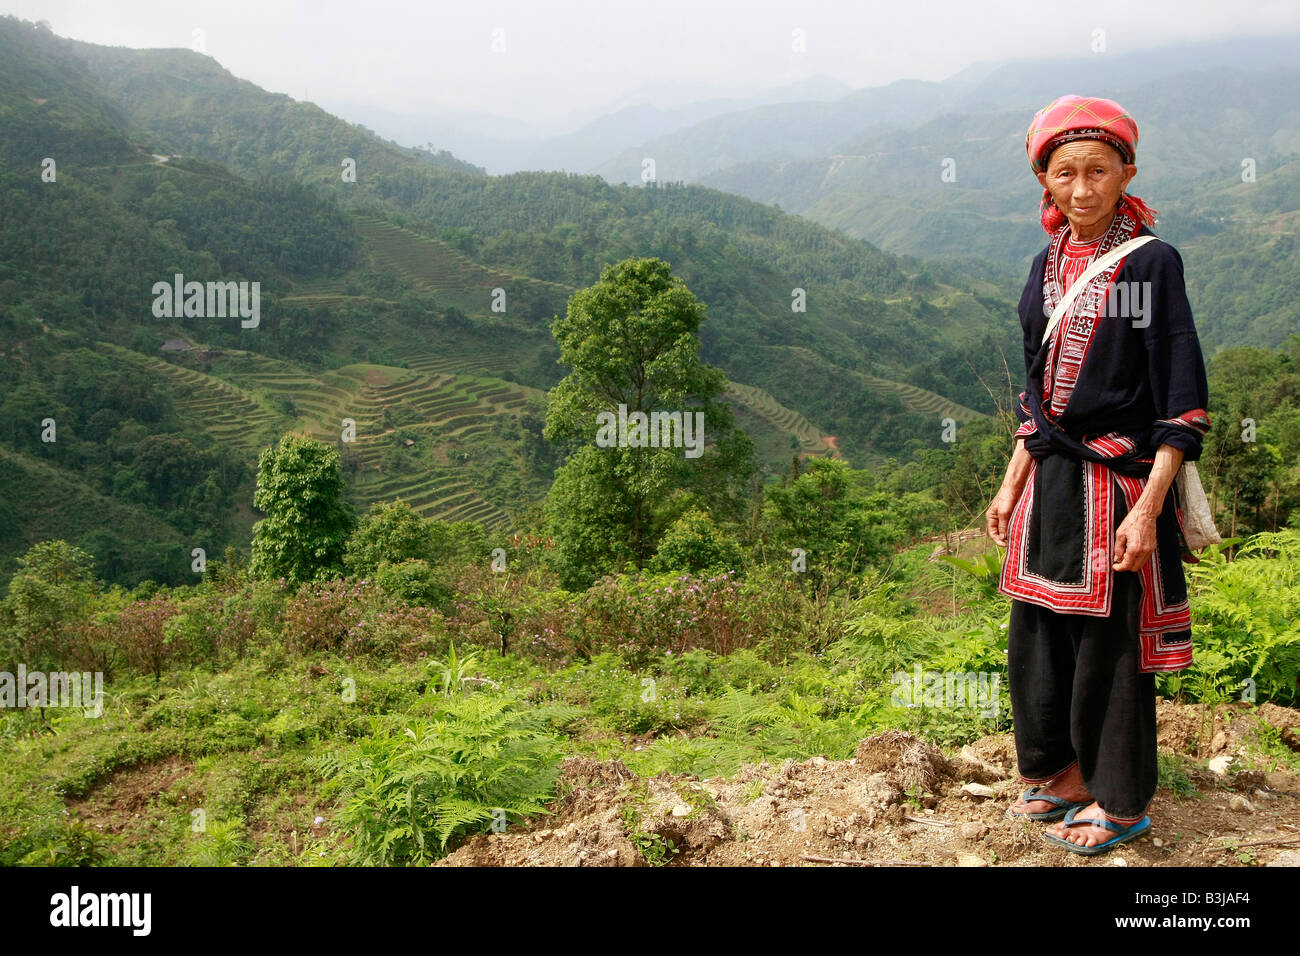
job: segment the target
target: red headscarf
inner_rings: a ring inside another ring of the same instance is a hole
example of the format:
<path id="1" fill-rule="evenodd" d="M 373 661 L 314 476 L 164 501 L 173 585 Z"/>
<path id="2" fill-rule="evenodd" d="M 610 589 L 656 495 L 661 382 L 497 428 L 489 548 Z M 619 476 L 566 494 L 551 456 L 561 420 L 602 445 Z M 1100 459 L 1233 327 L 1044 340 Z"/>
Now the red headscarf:
<path id="1" fill-rule="evenodd" d="M 1071 95 L 1059 98 L 1038 112 L 1031 123 L 1026 136 L 1026 150 L 1034 173 L 1046 171 L 1052 150 L 1063 143 L 1083 139 L 1093 139 L 1108 143 L 1119 152 L 1124 163 L 1134 163 L 1139 129 L 1133 119 L 1120 105 L 1109 99 Z M 1049 190 L 1045 189 L 1040 205 L 1040 219 L 1045 231 L 1052 234 L 1066 222 L 1066 217 L 1054 203 Z M 1124 193 L 1120 201 L 1120 211 L 1149 226 L 1154 225 L 1156 212 L 1137 197 Z"/>

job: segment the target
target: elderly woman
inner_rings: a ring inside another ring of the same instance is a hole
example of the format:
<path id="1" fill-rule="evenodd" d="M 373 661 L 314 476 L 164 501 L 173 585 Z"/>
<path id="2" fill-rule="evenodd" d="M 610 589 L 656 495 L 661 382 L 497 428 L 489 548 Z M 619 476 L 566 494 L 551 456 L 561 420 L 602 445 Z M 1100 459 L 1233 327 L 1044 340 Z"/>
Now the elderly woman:
<path id="1" fill-rule="evenodd" d="M 1179 670 L 1191 664 L 1190 612 L 1182 566 L 1181 514 L 1173 483 L 1181 462 L 1198 460 L 1209 425 L 1207 379 L 1176 249 L 1162 241 L 1148 241 L 1087 278 L 1088 267 L 1131 238 L 1153 235 L 1154 211 L 1125 190 L 1136 173 L 1137 124 L 1111 100 L 1070 96 L 1060 98 L 1034 116 L 1025 144 L 1032 167 L 1044 188 L 1041 221 L 1051 239 L 1034 261 L 1019 304 L 1027 378 L 1018 402 L 1016 446 L 1000 490 L 986 513 L 989 535 L 1008 551 L 998 589 L 1013 598 L 1009 635 L 1009 679 L 1019 771 L 1030 788 L 1008 813 L 1037 820 L 1064 818 L 1047 837 L 1070 851 L 1094 855 L 1140 835 L 1152 826 L 1146 810 L 1158 784 L 1154 672 Z M 1087 281 L 1046 336 L 1050 316 L 1080 277 Z"/>

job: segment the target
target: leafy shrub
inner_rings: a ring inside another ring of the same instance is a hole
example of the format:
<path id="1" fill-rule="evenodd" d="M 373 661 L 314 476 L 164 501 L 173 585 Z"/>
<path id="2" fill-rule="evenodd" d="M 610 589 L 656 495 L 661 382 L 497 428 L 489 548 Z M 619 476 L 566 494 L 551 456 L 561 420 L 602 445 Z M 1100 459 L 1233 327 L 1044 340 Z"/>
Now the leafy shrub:
<path id="1" fill-rule="evenodd" d="M 359 655 L 377 655 L 413 657 L 428 649 L 431 636 L 441 630 L 437 612 L 394 601 L 374 581 L 337 579 L 331 582 L 303 584 L 283 611 L 281 634 L 289 653 L 306 654 L 324 651 L 337 652 L 348 658 Z"/>
<path id="2" fill-rule="evenodd" d="M 186 646 L 192 662 L 204 662 L 214 666 L 242 658 L 255 639 L 259 624 L 275 622 L 259 612 L 256 585 L 246 582 L 223 588 L 206 582 L 198 587 L 174 591 L 172 596 L 178 600 L 179 613 L 167 623 L 168 638 Z"/>
<path id="3" fill-rule="evenodd" d="M 581 596 L 582 623 L 578 635 L 578 650 L 588 656 L 607 650 L 618 653 L 634 664 L 644 664 L 665 653 L 680 654 L 699 647 L 721 655 L 750 644 L 761 629 L 747 615 L 740 599 L 741 588 L 732 571 L 706 577 L 690 575 L 627 575 L 603 579 Z"/>
<path id="4" fill-rule="evenodd" d="M 367 593 L 364 585 L 340 579 L 320 585 L 306 584 L 300 587 L 283 612 L 281 634 L 287 648 L 293 653 L 304 654 L 320 651 L 335 651 L 342 648 L 362 616 L 362 598 Z"/>
<path id="5" fill-rule="evenodd" d="M 384 562 L 398 563 L 411 559 L 429 560 L 434 557 L 436 547 L 431 523 L 419 515 L 405 502 L 399 499 L 389 502 L 376 502 L 360 520 L 348 542 L 344 562 L 357 575 L 371 574 Z"/>
<path id="6" fill-rule="evenodd" d="M 442 608 L 450 601 L 452 594 L 445 572 L 433 567 L 426 561 L 419 559 L 409 559 L 396 563 L 384 562 L 374 572 L 374 581 L 387 594 L 410 603 L 432 608 Z"/>
<path id="7" fill-rule="evenodd" d="M 735 543 L 726 538 L 706 512 L 696 509 L 685 513 L 667 529 L 650 566 L 652 570 L 660 572 L 687 572 L 695 574 L 712 571 L 738 570 L 742 563 L 741 552 Z"/>
<path id="8" fill-rule="evenodd" d="M 148 599 L 133 602 L 121 611 L 113 621 L 107 625 L 109 642 L 119 650 L 129 671 L 138 674 L 147 674 L 159 679 L 167 668 L 184 658 L 188 650 L 183 633 L 168 633 L 168 623 L 178 612 L 177 602 L 168 595 L 159 595 Z"/>
<path id="9" fill-rule="evenodd" d="M 20 567 L 11 580 L 2 608 L 6 634 L 0 636 L 0 650 L 8 661 L 24 661 L 29 668 L 51 670 L 65 662 L 74 645 L 78 626 L 89 618 L 98 589 L 93 574 L 94 557 L 62 540 L 52 540 L 33 545 L 17 562 Z"/>
<path id="10" fill-rule="evenodd" d="M 795 583 L 767 569 L 757 567 L 745 581 L 729 570 L 710 575 L 631 573 L 605 578 L 578 595 L 559 588 L 553 576 L 531 568 L 506 574 L 493 574 L 484 566 L 462 572 L 453 586 L 457 598 L 447 617 L 448 630 L 455 642 L 518 652 L 562 666 L 607 652 L 617 653 L 633 666 L 650 666 L 668 654 L 679 655 L 698 648 L 721 656 L 750 646 L 775 659 L 825 642 L 820 636 L 837 627 L 823 611 L 814 607 Z"/>
<path id="11" fill-rule="evenodd" d="M 62 819 L 45 827 L 34 836 L 38 846 L 23 857 L 21 863 L 31 866 L 63 866 L 82 867 L 100 865 L 108 861 L 110 844 L 116 837 L 96 831 L 76 817 Z"/>
<path id="12" fill-rule="evenodd" d="M 648 669 L 630 670 L 624 667 L 617 656 L 607 652 L 596 657 L 587 665 L 569 672 L 576 685 L 569 699 L 575 699 L 589 706 L 594 715 L 614 732 L 632 734 L 662 734 L 697 727 L 706 723 L 709 711 L 707 698 L 690 696 L 672 675 L 649 676 Z"/>

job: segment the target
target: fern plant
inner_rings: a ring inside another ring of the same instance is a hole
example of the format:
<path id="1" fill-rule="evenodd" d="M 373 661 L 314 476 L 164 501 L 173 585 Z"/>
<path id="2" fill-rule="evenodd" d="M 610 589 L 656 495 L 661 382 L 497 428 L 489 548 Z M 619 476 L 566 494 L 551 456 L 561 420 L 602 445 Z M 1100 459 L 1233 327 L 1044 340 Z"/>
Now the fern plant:
<path id="1" fill-rule="evenodd" d="M 242 826 L 238 821 L 216 820 L 208 824 L 205 832 L 195 838 L 195 842 L 187 854 L 188 865 L 203 867 L 223 867 L 236 866 L 244 862 L 253 847 L 244 839 Z"/>
<path id="2" fill-rule="evenodd" d="M 1191 580 L 1196 652 L 1214 664 L 1215 673 L 1237 690 L 1248 680 L 1256 683 L 1259 695 L 1286 704 L 1300 697 L 1296 676 L 1300 675 L 1300 556 L 1300 533 L 1292 529 L 1253 535 L 1240 547 L 1234 560 L 1228 561 L 1223 553 L 1232 540 L 1201 553 L 1201 562 L 1187 568 Z M 1169 685 L 1175 690 L 1188 688 L 1190 681 Z"/>
<path id="3" fill-rule="evenodd" d="M 729 687 L 721 699 L 713 705 L 713 719 L 721 737 L 734 740 L 748 739 L 757 729 L 778 723 L 784 715 L 780 706 L 740 689 Z"/>
<path id="4" fill-rule="evenodd" d="M 906 617 L 871 609 L 860 609 L 856 603 L 847 612 L 843 629 L 844 635 L 833 648 L 833 656 L 842 660 L 857 662 L 866 673 L 874 673 L 879 680 L 887 681 L 892 673 L 909 668 L 916 660 L 926 658 L 941 648 L 934 624 L 930 619 Z"/>
<path id="5" fill-rule="evenodd" d="M 332 777 L 325 787 L 326 797 L 342 796 L 338 822 L 351 836 L 347 857 L 350 862 L 366 865 L 425 865 L 444 855 L 454 842 L 468 834 L 501 827 L 510 820 L 545 812 L 545 804 L 553 797 L 560 753 L 558 740 L 541 728 L 546 715 L 532 715 L 509 697 L 479 694 L 446 698 L 442 713 L 434 719 L 403 724 L 389 721 L 374 737 L 360 741 L 350 753 L 323 757 L 317 765 Z"/>

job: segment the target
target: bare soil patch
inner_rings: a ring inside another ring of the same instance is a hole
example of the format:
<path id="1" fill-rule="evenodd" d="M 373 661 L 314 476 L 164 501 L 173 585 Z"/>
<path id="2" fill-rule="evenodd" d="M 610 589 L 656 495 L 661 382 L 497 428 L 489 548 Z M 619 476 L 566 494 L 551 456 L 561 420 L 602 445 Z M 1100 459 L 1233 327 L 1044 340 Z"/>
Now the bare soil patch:
<path id="1" fill-rule="evenodd" d="M 731 780 L 664 775 L 640 782 L 619 762 L 569 758 L 562 767 L 560 797 L 550 805 L 552 814 L 500 833 L 473 837 L 437 866 L 614 866 L 647 865 L 637 841 L 669 842 L 678 850 L 664 859 L 670 866 L 850 866 L 873 865 L 946 866 L 1194 866 L 1295 865 L 1300 859 L 1300 778 L 1257 757 L 1257 722 L 1244 705 L 1224 706 L 1211 722 L 1198 707 L 1160 701 L 1158 712 L 1161 749 L 1185 756 L 1183 793 L 1161 787 L 1148 811 L 1154 826 L 1144 837 L 1095 858 L 1086 858 L 1058 849 L 1042 838 L 1047 824 L 1007 818 L 1005 811 L 1025 788 L 1017 772 L 1012 735 L 988 736 L 951 754 L 900 730 L 862 740 L 853 759 L 836 762 L 823 758 L 746 766 Z M 1265 704 L 1256 713 L 1296 748 L 1300 711 Z M 1205 765 L 1217 756 L 1222 773 Z M 629 805 L 638 826 L 627 825 Z"/>

